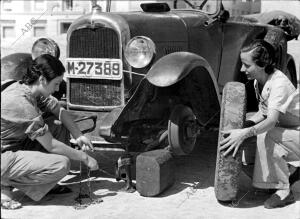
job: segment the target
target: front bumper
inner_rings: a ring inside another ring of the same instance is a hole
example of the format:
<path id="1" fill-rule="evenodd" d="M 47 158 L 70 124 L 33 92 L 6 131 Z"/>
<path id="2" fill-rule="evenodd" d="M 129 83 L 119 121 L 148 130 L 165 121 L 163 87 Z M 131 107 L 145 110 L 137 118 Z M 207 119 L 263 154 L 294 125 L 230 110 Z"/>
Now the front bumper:
<path id="1" fill-rule="evenodd" d="M 94 130 L 90 132 L 85 134 L 92 142 L 95 147 L 114 147 L 112 148 L 118 147 L 118 143 L 112 143 L 107 141 L 102 137 L 99 134 L 99 130 L 104 128 L 108 126 L 105 125 L 105 118 L 111 113 L 109 112 L 103 112 L 83 111 L 69 110 L 70 114 L 74 121 L 79 120 L 85 117 L 89 117 L 95 115 L 97 116 L 96 125 L 95 129 Z M 76 123 L 81 131 L 82 130 L 83 130 L 91 128 L 93 126 L 93 122 L 90 118 L 89 120 L 84 120 Z"/>

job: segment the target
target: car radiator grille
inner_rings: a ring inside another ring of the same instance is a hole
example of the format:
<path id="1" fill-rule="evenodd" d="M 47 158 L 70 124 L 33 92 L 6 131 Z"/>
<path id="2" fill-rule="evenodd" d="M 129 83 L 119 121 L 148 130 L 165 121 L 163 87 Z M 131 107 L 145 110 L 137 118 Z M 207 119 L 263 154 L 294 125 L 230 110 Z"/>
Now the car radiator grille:
<path id="1" fill-rule="evenodd" d="M 119 46 L 117 34 L 114 30 L 107 28 L 101 28 L 95 29 L 87 28 L 83 28 L 77 30 L 73 32 L 70 38 L 69 57 L 76 58 L 83 58 L 81 57 L 88 58 L 119 58 Z"/>
<path id="2" fill-rule="evenodd" d="M 94 29 L 88 28 L 84 28 L 73 31 L 69 43 L 69 58 L 120 58 L 119 51 L 119 45 L 117 33 L 113 30 L 109 28 L 98 28 Z M 122 104 L 122 81 L 120 80 L 87 79 L 80 79 L 70 78 L 69 96 L 71 104 L 90 106 L 118 106 Z"/>

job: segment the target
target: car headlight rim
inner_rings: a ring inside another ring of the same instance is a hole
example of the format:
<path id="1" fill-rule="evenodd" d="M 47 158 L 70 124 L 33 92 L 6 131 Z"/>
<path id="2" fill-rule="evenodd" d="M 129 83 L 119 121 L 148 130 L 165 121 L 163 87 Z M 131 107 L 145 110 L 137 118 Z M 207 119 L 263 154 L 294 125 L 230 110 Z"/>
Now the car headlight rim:
<path id="1" fill-rule="evenodd" d="M 155 56 L 156 50 L 154 42 L 149 38 L 144 36 L 135 36 L 128 42 L 126 46 L 124 51 L 124 55 L 126 60 L 129 65 L 135 68 L 143 68 L 149 65 Z"/>
<path id="2" fill-rule="evenodd" d="M 49 54 L 59 59 L 60 55 L 60 50 L 58 44 L 53 40 L 49 38 L 39 38 L 39 39 L 35 41 L 32 47 L 32 58 L 34 59 L 43 54 Z"/>

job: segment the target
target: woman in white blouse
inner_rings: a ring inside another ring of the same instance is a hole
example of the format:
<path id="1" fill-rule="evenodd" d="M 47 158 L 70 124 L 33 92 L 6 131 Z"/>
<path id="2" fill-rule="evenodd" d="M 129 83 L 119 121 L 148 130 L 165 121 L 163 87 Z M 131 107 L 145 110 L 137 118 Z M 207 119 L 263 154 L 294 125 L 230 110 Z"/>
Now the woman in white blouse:
<path id="1" fill-rule="evenodd" d="M 290 189 L 289 178 L 291 174 L 288 163 L 292 163 L 295 166 L 300 167 L 300 132 L 299 89 L 296 89 L 284 73 L 275 68 L 274 53 L 273 47 L 268 43 L 262 40 L 256 40 L 249 45 L 243 48 L 240 55 L 242 63 L 241 71 L 244 72 L 249 80 L 255 80 L 255 86 L 256 94 L 259 99 L 259 111 L 247 122 L 248 126 L 247 128 L 225 131 L 222 133 L 228 135 L 221 143 L 220 150 L 225 150 L 225 155 L 233 151 L 234 157 L 241 144 L 246 138 L 257 135 L 257 146 L 254 171 L 253 180 L 253 186 L 264 189 L 276 189 L 277 191 L 268 199 L 264 203 L 265 208 L 272 208 L 281 207 L 296 202 Z"/>

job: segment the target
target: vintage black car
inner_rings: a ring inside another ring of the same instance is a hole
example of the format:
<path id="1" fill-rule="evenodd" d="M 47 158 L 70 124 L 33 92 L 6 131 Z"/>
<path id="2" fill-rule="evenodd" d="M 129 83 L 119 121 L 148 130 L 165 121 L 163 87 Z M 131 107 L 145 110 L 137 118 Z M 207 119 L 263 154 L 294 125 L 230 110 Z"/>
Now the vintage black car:
<path id="1" fill-rule="evenodd" d="M 237 81 L 246 83 L 246 78 L 240 71 L 241 64 L 239 57 L 239 52 L 242 46 L 255 39 L 267 39 L 277 50 L 277 67 L 287 74 L 296 85 L 296 71 L 294 60 L 287 52 L 287 40 L 298 36 L 298 32 L 289 33 L 275 25 L 264 24 L 254 17 L 241 16 L 229 19 L 229 14 L 222 6 L 221 1 L 214 1 L 217 10 L 212 14 L 201 10 L 207 1 L 199 1 L 198 7 L 185 1 L 190 8 L 170 10 L 168 3 L 141 3 L 142 11 L 130 12 L 102 12 L 99 7 L 95 6 L 90 14 L 85 15 L 74 21 L 69 29 L 67 37 L 67 107 L 78 116 L 97 114 L 98 118 L 96 130 L 91 134 L 94 144 L 117 143 L 130 145 L 129 150 L 145 151 L 158 147 L 171 146 L 176 154 L 183 154 L 190 153 L 195 145 L 196 137 L 203 130 L 210 128 L 218 127 L 220 107 L 221 90 L 228 81 Z M 248 97 L 248 111 L 255 110 L 257 106 L 251 83 L 247 83 Z"/>
<path id="2" fill-rule="evenodd" d="M 295 16 L 279 11 L 260 14 L 231 17 L 222 5 L 221 0 L 212 2 L 216 10 L 208 12 L 203 9 L 211 1 L 176 1 L 165 3 L 141 3 L 142 10 L 133 12 L 102 12 L 100 7 L 95 4 L 92 12 L 79 18 L 73 22 L 68 31 L 67 40 L 66 80 L 67 88 L 64 83 L 57 97 L 61 98 L 66 91 L 66 106 L 78 118 L 97 114 L 97 128 L 90 134 L 95 145 L 111 146 L 117 143 L 130 145 L 129 150 L 145 151 L 160 147 L 171 146 L 176 154 L 185 154 L 191 152 L 195 144 L 196 137 L 203 129 L 218 128 L 221 93 L 223 86 L 230 81 L 238 81 L 246 84 L 248 99 L 248 111 L 254 111 L 257 106 L 253 92 L 252 83 L 248 83 L 245 76 L 240 73 L 240 65 L 239 52 L 242 46 L 257 38 L 268 40 L 276 49 L 277 67 L 287 74 L 296 87 L 297 82 L 295 62 L 292 56 L 287 53 L 287 41 L 298 37 L 300 30 L 300 22 Z M 1 81 L 8 79 L 19 80 L 31 61 L 31 54 L 18 53 L 10 55 L 1 59 Z M 44 38 L 36 42 L 33 48 L 32 54 L 47 52 L 59 57 L 59 49 L 53 40 Z M 170 9 L 169 5 L 174 8 L 185 7 L 185 9 Z M 83 127 L 90 125 L 82 123 Z"/>

